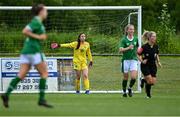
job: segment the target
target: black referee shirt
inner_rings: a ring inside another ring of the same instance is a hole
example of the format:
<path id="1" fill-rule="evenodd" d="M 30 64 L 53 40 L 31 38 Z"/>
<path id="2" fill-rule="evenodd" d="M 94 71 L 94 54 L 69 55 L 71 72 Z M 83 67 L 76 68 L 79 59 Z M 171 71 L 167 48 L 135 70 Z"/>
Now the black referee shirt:
<path id="1" fill-rule="evenodd" d="M 152 46 L 150 45 L 148 44 L 150 43 L 147 43 L 143 45 L 142 48 L 143 50 L 141 54 L 144 61 L 144 59 L 145 59 L 149 60 L 147 61 L 147 65 L 148 63 L 151 64 L 155 64 L 155 62 L 157 58 L 157 54 L 159 54 L 159 48 L 157 44 L 156 46 L 156 44 Z"/>

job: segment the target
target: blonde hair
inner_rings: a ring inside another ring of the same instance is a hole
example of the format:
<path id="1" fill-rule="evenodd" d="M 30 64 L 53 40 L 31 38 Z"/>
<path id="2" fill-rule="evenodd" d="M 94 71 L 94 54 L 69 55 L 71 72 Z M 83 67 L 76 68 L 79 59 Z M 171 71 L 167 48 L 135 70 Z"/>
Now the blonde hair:
<path id="1" fill-rule="evenodd" d="M 142 34 L 142 38 L 144 41 L 148 41 L 150 37 L 154 34 L 156 34 L 156 32 L 152 31 L 144 31 L 143 36 Z"/>
<path id="2" fill-rule="evenodd" d="M 131 24 L 127 24 L 129 25 L 126 25 L 125 30 L 124 28 L 125 32 L 124 34 L 127 36 L 128 35 L 127 30 L 128 32 L 129 27 L 133 26 L 133 27 L 135 26 Z"/>

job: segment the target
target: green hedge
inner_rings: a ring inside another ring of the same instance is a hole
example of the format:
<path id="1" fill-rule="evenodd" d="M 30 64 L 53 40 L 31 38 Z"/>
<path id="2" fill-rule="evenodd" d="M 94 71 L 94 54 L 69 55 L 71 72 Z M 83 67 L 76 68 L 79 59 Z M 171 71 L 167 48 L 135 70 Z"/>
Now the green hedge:
<path id="1" fill-rule="evenodd" d="M 91 45 L 91 49 L 94 54 L 117 54 L 118 52 L 118 46 L 120 41 L 120 37 L 123 37 L 119 35 L 113 35 L 93 34 L 88 34 L 87 39 L 87 40 Z M 6 35 L 5 33 L 0 35 L 0 53 L 19 53 L 23 45 L 25 38 L 21 33 L 22 32 L 8 32 Z M 48 40 L 47 40 L 42 43 L 44 51 L 47 53 L 64 53 L 68 54 L 73 52 L 71 51 L 73 50 L 64 48 L 54 50 L 50 49 L 50 43 L 54 42 L 63 43 L 67 43 L 71 42 L 76 41 L 79 33 L 57 33 L 53 32 L 55 33 L 48 33 Z M 174 53 L 179 54 L 180 52 L 180 43 L 179 36 L 173 36 L 173 37 L 168 50 L 167 47 L 162 45 L 160 47 L 160 52 L 163 53 Z"/>

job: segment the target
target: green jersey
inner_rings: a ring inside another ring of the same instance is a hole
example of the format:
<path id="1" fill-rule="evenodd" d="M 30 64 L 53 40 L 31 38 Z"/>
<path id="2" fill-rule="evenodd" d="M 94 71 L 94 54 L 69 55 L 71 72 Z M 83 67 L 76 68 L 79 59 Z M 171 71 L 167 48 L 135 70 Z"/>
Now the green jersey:
<path id="1" fill-rule="evenodd" d="M 40 40 L 30 37 L 27 37 L 24 43 L 23 49 L 22 49 L 21 53 L 24 54 L 31 54 L 40 53 L 41 51 L 41 45 Z M 31 21 L 26 27 L 27 28 L 33 33 L 36 34 L 41 34 L 45 33 L 45 28 L 42 22 L 38 16 L 35 16 Z"/>
<path id="2" fill-rule="evenodd" d="M 121 42 L 119 47 L 122 48 L 126 48 L 130 46 L 131 44 L 134 45 L 134 48 L 130 49 L 132 50 L 128 50 L 124 52 L 123 53 L 122 60 L 137 60 L 137 52 L 138 42 L 138 38 L 137 37 L 133 37 L 133 39 L 128 39 L 128 37 L 126 36 L 122 38 Z"/>

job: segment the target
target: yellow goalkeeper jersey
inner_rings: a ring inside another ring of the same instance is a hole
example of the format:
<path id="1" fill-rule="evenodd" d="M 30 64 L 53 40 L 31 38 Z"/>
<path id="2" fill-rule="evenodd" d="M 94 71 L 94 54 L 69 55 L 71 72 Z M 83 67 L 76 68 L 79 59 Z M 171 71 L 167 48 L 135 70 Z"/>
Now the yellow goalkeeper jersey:
<path id="1" fill-rule="evenodd" d="M 92 56 L 90 48 L 90 44 L 87 42 L 81 43 L 79 49 L 76 49 L 77 47 L 78 42 L 76 41 L 74 42 L 65 44 L 61 44 L 61 47 L 73 48 L 74 49 L 73 62 L 76 63 L 81 63 L 79 64 L 84 63 L 86 64 L 87 62 L 87 58 L 88 56 L 88 60 L 91 61 L 92 61 Z"/>

